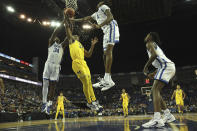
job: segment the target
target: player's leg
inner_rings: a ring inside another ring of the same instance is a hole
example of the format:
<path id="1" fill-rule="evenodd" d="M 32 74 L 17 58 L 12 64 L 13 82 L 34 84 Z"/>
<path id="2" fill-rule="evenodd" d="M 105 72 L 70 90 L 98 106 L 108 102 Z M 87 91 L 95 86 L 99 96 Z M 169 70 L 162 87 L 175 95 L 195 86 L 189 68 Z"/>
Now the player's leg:
<path id="1" fill-rule="evenodd" d="M 96 101 L 96 99 L 94 91 L 92 87 L 91 76 L 88 76 L 88 87 L 90 95 L 90 97 L 92 101 Z"/>
<path id="2" fill-rule="evenodd" d="M 57 109 L 55 119 L 56 121 L 60 110 L 60 106 L 58 104 Z"/>
<path id="3" fill-rule="evenodd" d="M 161 90 L 165 85 L 166 84 L 158 80 L 154 80 L 153 86 L 152 89 L 153 98 L 154 112 L 154 116 L 152 120 L 142 125 L 142 126 L 146 128 L 153 127 L 157 126 L 160 127 L 164 126 L 163 120 L 161 118 L 161 113 L 160 115 L 161 109 L 161 97 L 162 97 L 160 93 Z"/>
<path id="4" fill-rule="evenodd" d="M 182 98 L 181 100 L 181 112 L 183 115 L 184 107 L 184 102 Z"/>
<path id="5" fill-rule="evenodd" d="M 88 87 L 89 85 L 89 81 L 88 76 L 84 76 L 79 78 L 81 81 L 83 85 L 83 91 L 87 101 L 89 104 L 92 102 L 89 91 Z"/>
<path id="6" fill-rule="evenodd" d="M 126 112 L 125 114 L 125 108 L 124 104 L 122 104 L 123 110 L 123 114 L 125 117 Z"/>
<path id="7" fill-rule="evenodd" d="M 43 103 L 41 109 L 42 113 L 43 112 L 47 110 L 47 103 L 48 89 L 49 85 L 50 71 L 49 65 L 46 61 L 43 74 L 43 82 L 42 97 Z"/>
<path id="8" fill-rule="evenodd" d="M 57 84 L 57 82 L 55 81 L 50 81 L 50 82 L 49 86 L 50 84 L 49 89 L 49 93 L 48 97 L 49 101 L 53 101 L 55 93 L 55 88 Z"/>
<path id="9" fill-rule="evenodd" d="M 128 103 L 126 106 L 126 116 L 128 116 Z"/>
<path id="10" fill-rule="evenodd" d="M 45 78 L 43 78 L 43 90 L 42 90 L 42 96 L 43 96 L 43 105 L 42 105 L 42 109 L 41 110 L 43 112 L 47 110 L 47 96 L 48 96 L 48 87 L 49 87 L 49 80 Z M 46 73 L 45 73 L 46 74 Z M 46 76 L 46 75 L 45 76 Z"/>
<path id="11" fill-rule="evenodd" d="M 91 101 L 92 99 L 92 104 L 96 106 L 97 110 L 101 113 L 103 111 L 103 107 L 100 105 L 98 101 L 96 101 L 96 99 L 94 91 L 92 86 L 91 75 L 89 68 L 85 62 L 84 66 L 86 70 L 86 73 L 88 77 L 89 82 L 88 87 L 90 95 Z"/>
<path id="12" fill-rule="evenodd" d="M 104 51 L 105 59 L 105 63 L 104 61 L 105 65 L 105 73 L 104 80 L 108 82 L 111 81 L 111 70 L 113 58 L 113 54 L 112 56 L 114 44 L 110 44 L 106 47 L 108 48 Z"/>
<path id="13" fill-rule="evenodd" d="M 47 108 L 46 113 L 49 114 L 50 114 L 50 111 L 52 107 L 54 97 L 55 93 L 56 86 L 58 81 L 59 81 L 60 66 L 61 65 L 55 64 L 51 64 L 50 66 L 51 70 L 50 81 L 49 96 L 48 94 L 49 100 L 47 104 Z"/>
<path id="14" fill-rule="evenodd" d="M 101 91 L 105 91 L 109 89 L 115 85 L 115 84 L 112 79 L 111 76 L 111 70 L 113 59 L 113 48 L 116 42 L 117 43 L 119 40 L 119 31 L 116 21 L 112 21 L 110 24 L 110 26 L 104 31 L 103 44 L 104 53 L 103 57 L 105 69 L 105 74 L 103 79 L 101 79 L 101 81 L 95 84 L 93 84 L 93 87 L 97 88 L 100 87 L 102 88 Z"/>
<path id="15" fill-rule="evenodd" d="M 117 22 L 113 20 L 110 25 L 110 27 L 108 31 L 107 29 L 105 33 L 104 34 L 104 39 L 103 37 L 104 41 L 103 40 L 104 55 L 106 56 L 105 63 L 105 71 L 104 82 L 105 80 L 104 88 L 101 89 L 101 91 L 105 91 L 109 89 L 115 85 L 115 84 L 112 79 L 111 76 L 111 70 L 113 59 L 113 49 L 115 44 L 119 42 L 119 29 L 117 25 Z"/>
<path id="16" fill-rule="evenodd" d="M 165 123 L 169 123 L 175 121 L 175 117 L 171 114 L 169 109 L 167 107 L 165 102 L 161 96 L 161 100 L 160 98 L 161 102 L 160 101 L 161 105 L 161 109 L 164 111 L 163 122 Z M 175 72 L 175 66 L 173 65 L 167 65 L 167 67 L 165 71 L 164 72 L 163 77 L 160 77 L 160 79 L 167 84 L 174 76 Z M 159 77 L 155 78 L 158 79 Z"/>
<path id="17" fill-rule="evenodd" d="M 63 121 L 65 118 L 64 109 L 64 105 L 61 105 L 61 109 L 63 117 Z"/>

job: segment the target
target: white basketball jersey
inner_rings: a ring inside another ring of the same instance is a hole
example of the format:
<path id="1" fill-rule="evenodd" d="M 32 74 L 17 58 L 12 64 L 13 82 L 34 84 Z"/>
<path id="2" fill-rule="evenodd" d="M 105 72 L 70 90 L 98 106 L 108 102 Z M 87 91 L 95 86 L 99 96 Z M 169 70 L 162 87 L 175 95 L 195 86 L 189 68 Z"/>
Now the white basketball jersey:
<path id="1" fill-rule="evenodd" d="M 106 5 L 101 5 L 103 6 L 99 7 L 98 11 L 94 13 L 91 17 L 95 20 L 96 20 L 99 25 L 104 22 L 107 18 L 107 14 L 106 16 L 105 12 L 107 9 L 111 9 Z M 101 28 L 103 29 L 108 25 L 106 25 Z"/>
<path id="2" fill-rule="evenodd" d="M 156 47 L 155 48 L 157 54 L 157 58 L 153 61 L 152 65 L 156 68 L 160 68 L 164 67 L 167 63 L 170 63 L 175 64 L 169 59 L 168 59 L 160 47 L 155 43 L 154 43 Z M 151 57 L 151 53 L 147 50 L 149 58 Z"/>
<path id="3" fill-rule="evenodd" d="M 48 48 L 48 55 L 47 62 L 53 63 L 56 64 L 60 64 L 62 59 L 63 53 L 63 48 L 61 44 L 57 44 L 56 42 Z"/>

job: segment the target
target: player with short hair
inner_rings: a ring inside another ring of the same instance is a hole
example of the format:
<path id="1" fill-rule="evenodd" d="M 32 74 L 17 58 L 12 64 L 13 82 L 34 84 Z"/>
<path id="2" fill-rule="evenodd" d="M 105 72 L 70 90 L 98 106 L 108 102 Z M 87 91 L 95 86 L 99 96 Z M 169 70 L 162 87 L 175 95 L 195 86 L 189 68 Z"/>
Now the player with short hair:
<path id="1" fill-rule="evenodd" d="M 92 54 L 96 43 L 98 42 L 98 38 L 95 37 L 91 42 L 91 46 L 88 52 L 79 41 L 79 36 L 75 35 L 72 35 L 72 33 L 70 27 L 70 22 L 68 16 L 65 16 L 65 23 L 67 38 L 68 36 L 70 54 L 72 61 L 72 68 L 74 72 L 83 84 L 83 91 L 87 101 L 87 106 L 93 110 L 101 110 L 102 108 L 103 107 L 99 105 L 98 101 L 96 101 L 96 99 L 93 88 L 92 87 L 91 76 L 89 68 L 87 65 L 86 60 L 85 62 L 84 57 L 91 57 Z"/>
<path id="2" fill-rule="evenodd" d="M 185 92 L 181 89 L 180 85 L 178 83 L 177 87 L 176 91 L 175 89 L 171 98 L 172 101 L 174 98 L 175 97 L 177 108 L 178 106 L 178 111 L 179 113 L 183 113 L 184 105 L 184 100 L 186 96 Z"/>
<path id="3" fill-rule="evenodd" d="M 45 61 L 45 65 L 43 75 L 43 91 L 42 89 L 43 99 L 42 112 L 46 112 L 48 114 L 50 113 L 50 109 L 52 105 L 52 101 L 54 97 L 56 83 L 57 83 L 59 79 L 59 75 L 61 67 L 61 62 L 65 47 L 66 47 L 67 38 L 66 37 L 62 43 L 60 43 L 60 39 L 57 36 L 57 35 L 63 24 L 61 22 L 61 26 L 56 28 L 49 39 L 48 48 L 48 57 L 46 63 Z M 49 102 L 47 102 L 47 96 L 48 94 L 49 100 Z M 48 93 L 48 87 L 50 87 L 49 94 L 49 96 Z"/>
<path id="4" fill-rule="evenodd" d="M 168 110 L 166 104 L 164 101 L 160 93 L 163 87 L 168 84 L 175 74 L 176 69 L 175 66 L 174 62 L 167 58 L 162 50 L 158 45 L 160 45 L 161 44 L 159 35 L 155 32 L 150 32 L 145 38 L 145 40 L 147 51 L 149 58 L 149 59 L 145 65 L 143 70 L 144 74 L 150 78 L 154 79 L 154 81 L 152 89 L 153 102 L 154 106 L 154 117 L 148 122 L 142 125 L 144 128 L 157 127 L 163 127 L 167 121 L 167 123 L 174 121 L 175 119 L 175 117 L 170 113 L 169 108 Z M 151 73 L 150 74 L 148 70 L 151 63 L 156 69 L 156 71 L 155 72 Z M 161 113 L 160 115 L 161 109 L 164 110 L 164 116 L 162 120 L 161 115 Z M 154 75 L 155 73 L 156 72 L 156 75 Z"/>
<path id="5" fill-rule="evenodd" d="M 104 1 L 101 1 L 97 6 L 97 12 L 96 12 L 90 16 L 85 17 L 80 19 L 71 19 L 72 21 L 79 22 L 85 21 L 94 20 L 98 23 L 93 26 L 97 29 L 102 29 L 104 34 L 103 41 L 103 45 L 104 53 L 103 57 L 105 69 L 105 73 L 104 78 L 100 79 L 100 82 L 93 84 L 93 87 L 98 88 L 98 87 L 102 88 L 101 91 L 105 91 L 109 89 L 114 86 L 115 86 L 115 84 L 112 79 L 111 76 L 111 69 L 113 57 L 113 49 L 115 44 L 119 42 L 119 37 L 120 37 L 118 25 L 116 20 L 114 20 L 114 18 L 111 12 L 109 7 L 106 5 Z"/>
<path id="6" fill-rule="evenodd" d="M 124 116 L 125 117 L 129 116 L 128 115 L 128 107 L 130 96 L 129 97 L 128 93 L 126 93 L 125 89 L 122 89 L 122 93 L 120 99 L 121 101 L 122 99 L 122 103 Z"/>
<path id="7" fill-rule="evenodd" d="M 64 95 L 63 97 L 63 93 L 61 90 L 60 94 L 57 99 L 56 106 L 57 104 L 57 109 L 55 119 L 56 121 L 60 110 L 62 111 L 63 117 L 63 121 L 65 119 L 64 110 L 64 101 L 67 101 L 65 102 L 70 103 L 69 99 L 68 101 L 67 99 Z"/>

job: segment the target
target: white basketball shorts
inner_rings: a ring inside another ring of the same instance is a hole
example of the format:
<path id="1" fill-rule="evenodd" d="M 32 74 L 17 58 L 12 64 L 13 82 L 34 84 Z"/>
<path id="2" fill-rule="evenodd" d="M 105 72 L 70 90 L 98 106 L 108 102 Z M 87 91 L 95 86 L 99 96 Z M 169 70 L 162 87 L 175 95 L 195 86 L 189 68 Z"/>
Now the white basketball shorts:
<path id="1" fill-rule="evenodd" d="M 43 75 L 43 79 L 49 80 L 52 81 L 58 81 L 59 79 L 59 75 L 61 68 L 62 67 L 58 64 L 50 63 L 51 62 L 46 62 L 45 65 Z"/>
<path id="2" fill-rule="evenodd" d="M 120 37 L 118 24 L 117 23 L 114 19 L 112 22 L 111 20 L 111 23 L 103 29 L 104 36 L 103 39 L 103 47 L 104 51 L 106 50 L 108 45 L 111 44 L 113 45 L 119 42 L 119 37 Z"/>

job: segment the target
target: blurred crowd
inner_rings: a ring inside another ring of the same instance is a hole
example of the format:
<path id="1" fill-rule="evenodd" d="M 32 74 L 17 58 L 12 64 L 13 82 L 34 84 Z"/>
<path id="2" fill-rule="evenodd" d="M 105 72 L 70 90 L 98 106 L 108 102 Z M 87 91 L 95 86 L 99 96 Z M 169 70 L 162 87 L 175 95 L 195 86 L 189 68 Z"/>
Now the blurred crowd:
<path id="1" fill-rule="evenodd" d="M 42 110 L 40 109 L 42 102 L 42 87 L 15 81 L 11 80 L 4 79 L 5 91 L 4 95 L 1 93 L 0 106 L 0 113 L 17 113 L 19 117 L 20 115 L 35 112 L 39 112 Z M 119 100 L 122 88 L 125 88 L 127 92 L 131 98 L 129 104 L 129 114 L 131 115 L 144 114 L 151 113 L 153 105 L 152 104 L 152 100 L 151 96 L 143 95 L 142 96 L 141 87 L 134 85 L 130 85 L 130 87 L 115 87 L 111 91 L 102 92 L 98 89 L 95 89 L 95 94 L 97 97 L 97 99 L 104 108 L 103 114 L 101 114 L 105 116 L 118 115 L 116 116 L 122 115 L 122 102 Z M 72 104 L 65 104 L 65 113 L 66 117 L 70 117 L 93 116 L 97 114 L 90 110 L 85 106 L 86 102 L 83 94 L 81 85 L 79 84 L 65 87 L 62 85 L 61 81 L 58 85 L 56 92 L 56 96 L 54 99 L 53 110 L 52 114 L 54 114 L 56 110 L 55 102 L 60 89 L 64 88 L 64 95 L 70 100 Z M 196 94 L 197 90 L 197 81 L 187 83 L 181 83 L 181 87 L 184 91 L 186 93 L 186 97 L 184 101 L 185 103 L 185 112 L 197 112 L 197 98 Z M 166 102 L 168 107 L 173 113 L 177 113 L 177 108 L 174 100 L 171 100 L 171 96 L 176 88 L 168 86 L 163 89 L 162 94 Z"/>

